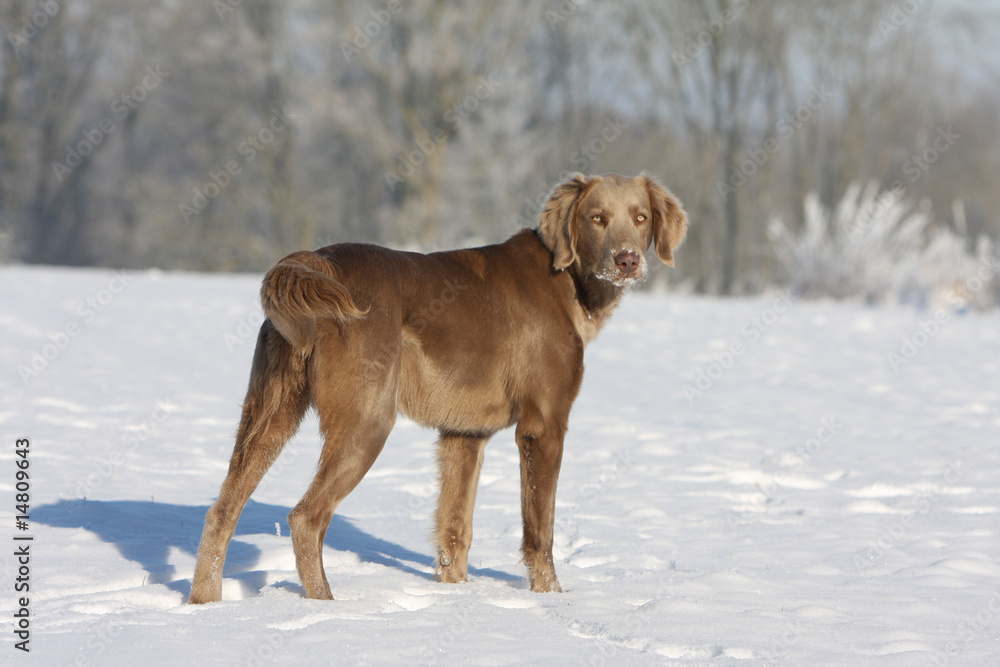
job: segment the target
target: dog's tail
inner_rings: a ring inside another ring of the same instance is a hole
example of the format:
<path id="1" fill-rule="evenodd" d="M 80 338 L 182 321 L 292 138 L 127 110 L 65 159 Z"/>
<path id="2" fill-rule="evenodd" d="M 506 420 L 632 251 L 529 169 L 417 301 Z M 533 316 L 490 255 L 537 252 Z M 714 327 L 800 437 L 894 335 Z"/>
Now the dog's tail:
<path id="1" fill-rule="evenodd" d="M 298 352 L 310 353 L 315 340 L 317 320 L 327 318 L 344 323 L 363 317 L 369 311 L 358 308 L 351 295 L 341 281 L 335 266 L 328 260 L 311 251 L 299 251 L 286 256 L 265 275 L 261 290 L 261 299 L 264 312 L 275 328 Z"/>

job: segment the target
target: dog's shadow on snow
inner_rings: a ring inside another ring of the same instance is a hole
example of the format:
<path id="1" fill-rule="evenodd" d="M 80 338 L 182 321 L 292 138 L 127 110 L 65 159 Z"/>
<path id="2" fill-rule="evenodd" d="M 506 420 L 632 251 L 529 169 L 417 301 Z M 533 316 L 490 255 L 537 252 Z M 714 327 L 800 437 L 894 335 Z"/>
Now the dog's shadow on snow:
<path id="1" fill-rule="evenodd" d="M 146 582 L 162 584 L 187 596 L 190 592 L 192 572 L 178 572 L 170 562 L 171 550 L 176 549 L 192 555 L 196 554 L 208 506 L 191 506 L 132 500 L 112 501 L 78 500 L 32 508 L 31 521 L 55 527 L 86 529 L 106 542 L 115 545 L 122 556 L 141 565 L 149 575 Z M 239 579 L 247 595 L 258 594 L 267 584 L 265 571 L 256 568 L 262 551 L 253 544 L 240 540 L 240 536 L 277 534 L 276 523 L 288 541 L 287 550 L 292 559 L 292 548 L 287 533 L 286 517 L 291 508 L 250 500 L 241 516 L 226 559 L 224 577 Z M 394 568 L 426 580 L 434 578 L 428 571 L 433 564 L 433 557 L 372 535 L 356 527 L 351 520 L 335 514 L 325 539 L 325 545 L 340 551 L 355 553 L 363 561 Z M 494 569 L 469 567 L 469 574 L 509 582 L 520 582 L 523 578 Z M 301 586 L 284 581 L 275 585 L 302 593 Z"/>

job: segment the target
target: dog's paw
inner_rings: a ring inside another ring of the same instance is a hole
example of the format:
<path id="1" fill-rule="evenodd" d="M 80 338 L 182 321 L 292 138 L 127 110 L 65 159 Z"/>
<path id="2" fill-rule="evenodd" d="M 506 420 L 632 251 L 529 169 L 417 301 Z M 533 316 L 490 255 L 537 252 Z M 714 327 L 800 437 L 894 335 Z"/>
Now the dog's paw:
<path id="1" fill-rule="evenodd" d="M 188 604 L 198 605 L 213 602 L 218 602 L 222 600 L 221 587 L 216 590 L 211 590 L 201 587 L 192 587 L 192 593 L 189 595 Z"/>
<path id="2" fill-rule="evenodd" d="M 461 583 L 468 581 L 467 570 L 467 565 L 463 562 L 459 562 L 443 553 L 439 553 L 435 575 L 435 579 L 443 583 Z"/>
<path id="3" fill-rule="evenodd" d="M 529 582 L 531 590 L 538 593 L 548 593 L 550 592 L 559 593 L 563 592 L 554 571 L 537 574 L 529 571 Z"/>

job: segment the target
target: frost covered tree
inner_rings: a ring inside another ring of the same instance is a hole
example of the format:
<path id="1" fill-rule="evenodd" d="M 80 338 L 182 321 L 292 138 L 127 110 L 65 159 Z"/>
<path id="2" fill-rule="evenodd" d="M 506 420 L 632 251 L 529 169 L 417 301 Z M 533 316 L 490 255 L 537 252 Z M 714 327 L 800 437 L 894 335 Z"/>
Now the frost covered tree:
<path id="1" fill-rule="evenodd" d="M 531 68 L 529 39 L 538 19 L 529 2 L 459 4 L 445 0 L 392 1 L 385 3 L 349 2 L 330 4 L 324 20 L 316 23 L 317 39 L 329 41 L 325 55 L 326 75 L 332 84 L 321 87 L 314 102 L 318 117 L 334 135 L 342 137 L 374 163 L 372 189 L 381 190 L 376 212 L 379 224 L 397 226 L 395 241 L 434 245 L 458 240 L 462 230 L 450 229 L 457 210 L 471 213 L 469 195 L 483 183 L 483 169 L 498 175 L 473 154 L 481 141 L 498 162 L 518 159 L 510 150 L 513 144 L 524 150 L 521 159 L 531 156 L 531 145 L 522 139 L 531 133 L 526 121 L 532 110 L 530 91 L 538 82 Z"/>
<path id="2" fill-rule="evenodd" d="M 473 4 L 442 0 L 213 0 L 181 0 L 148 6 L 116 0 L 69 3 L 17 1 L 0 4 L 0 256 L 19 261 L 222 270 L 260 270 L 291 249 L 349 240 L 428 248 L 501 240 L 518 225 L 532 225 L 547 191 L 568 171 L 658 174 L 684 201 L 693 224 L 678 267 L 651 280 L 704 293 L 752 293 L 778 277 L 767 225 L 777 215 L 798 235 L 807 193 L 832 210 L 853 181 L 875 180 L 883 191 L 902 181 L 906 200 L 929 200 L 946 218 L 959 198 L 969 238 L 1000 238 L 1000 193 L 992 183 L 1000 165 L 1000 94 L 988 62 L 997 13 L 937 3 L 893 4 L 862 0 L 833 3 L 658 0 L 530 0 Z M 942 147 L 941 132 L 956 139 Z"/>
<path id="3" fill-rule="evenodd" d="M 926 307 L 942 307 L 986 309 L 1000 306 L 1000 256 L 994 243 L 984 235 L 971 244 L 964 228 L 955 229 L 935 224 L 928 202 L 917 205 L 901 196 L 901 191 L 881 190 L 876 182 L 863 187 L 853 183 L 833 210 L 824 208 L 815 192 L 807 196 L 804 207 L 804 224 L 798 232 L 793 232 L 779 219 L 772 220 L 769 230 L 782 276 L 794 294 L 806 298 L 862 299 L 865 303 L 908 303 Z M 963 219 L 962 203 L 955 201 L 956 218 Z"/>

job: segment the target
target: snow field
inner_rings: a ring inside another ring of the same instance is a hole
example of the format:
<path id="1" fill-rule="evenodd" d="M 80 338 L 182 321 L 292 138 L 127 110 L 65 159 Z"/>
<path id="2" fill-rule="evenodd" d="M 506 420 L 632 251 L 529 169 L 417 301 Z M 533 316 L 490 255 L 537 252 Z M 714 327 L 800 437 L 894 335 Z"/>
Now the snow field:
<path id="1" fill-rule="evenodd" d="M 2 267 L 0 415 L 6 440 L 0 458 L 0 522 L 6 540 L 14 537 L 14 438 L 31 438 L 31 659 L 15 648 L 9 629 L 2 649 L 4 664 L 89 665 L 176 664 L 677 664 L 992 665 L 1000 653 L 1000 315 L 953 312 L 928 334 L 934 311 L 828 302 L 799 302 L 786 295 L 727 300 L 630 293 L 610 325 L 587 350 L 585 383 L 570 420 L 557 506 L 556 565 L 565 594 L 536 595 L 527 590 L 518 551 L 520 532 L 518 464 L 511 430 L 496 435 L 487 450 L 477 503 L 468 585 L 433 583 L 432 517 L 436 500 L 433 434 L 400 417 L 375 468 L 339 509 L 326 538 L 325 562 L 336 601 L 305 600 L 298 582 L 285 516 L 309 483 L 319 450 L 315 417 L 308 418 L 244 511 L 226 563 L 223 603 L 185 606 L 205 512 L 224 477 L 255 341 L 259 276 L 222 276 Z M 17 565 L 6 547 L 2 559 L 3 609 L 11 610 Z"/>

